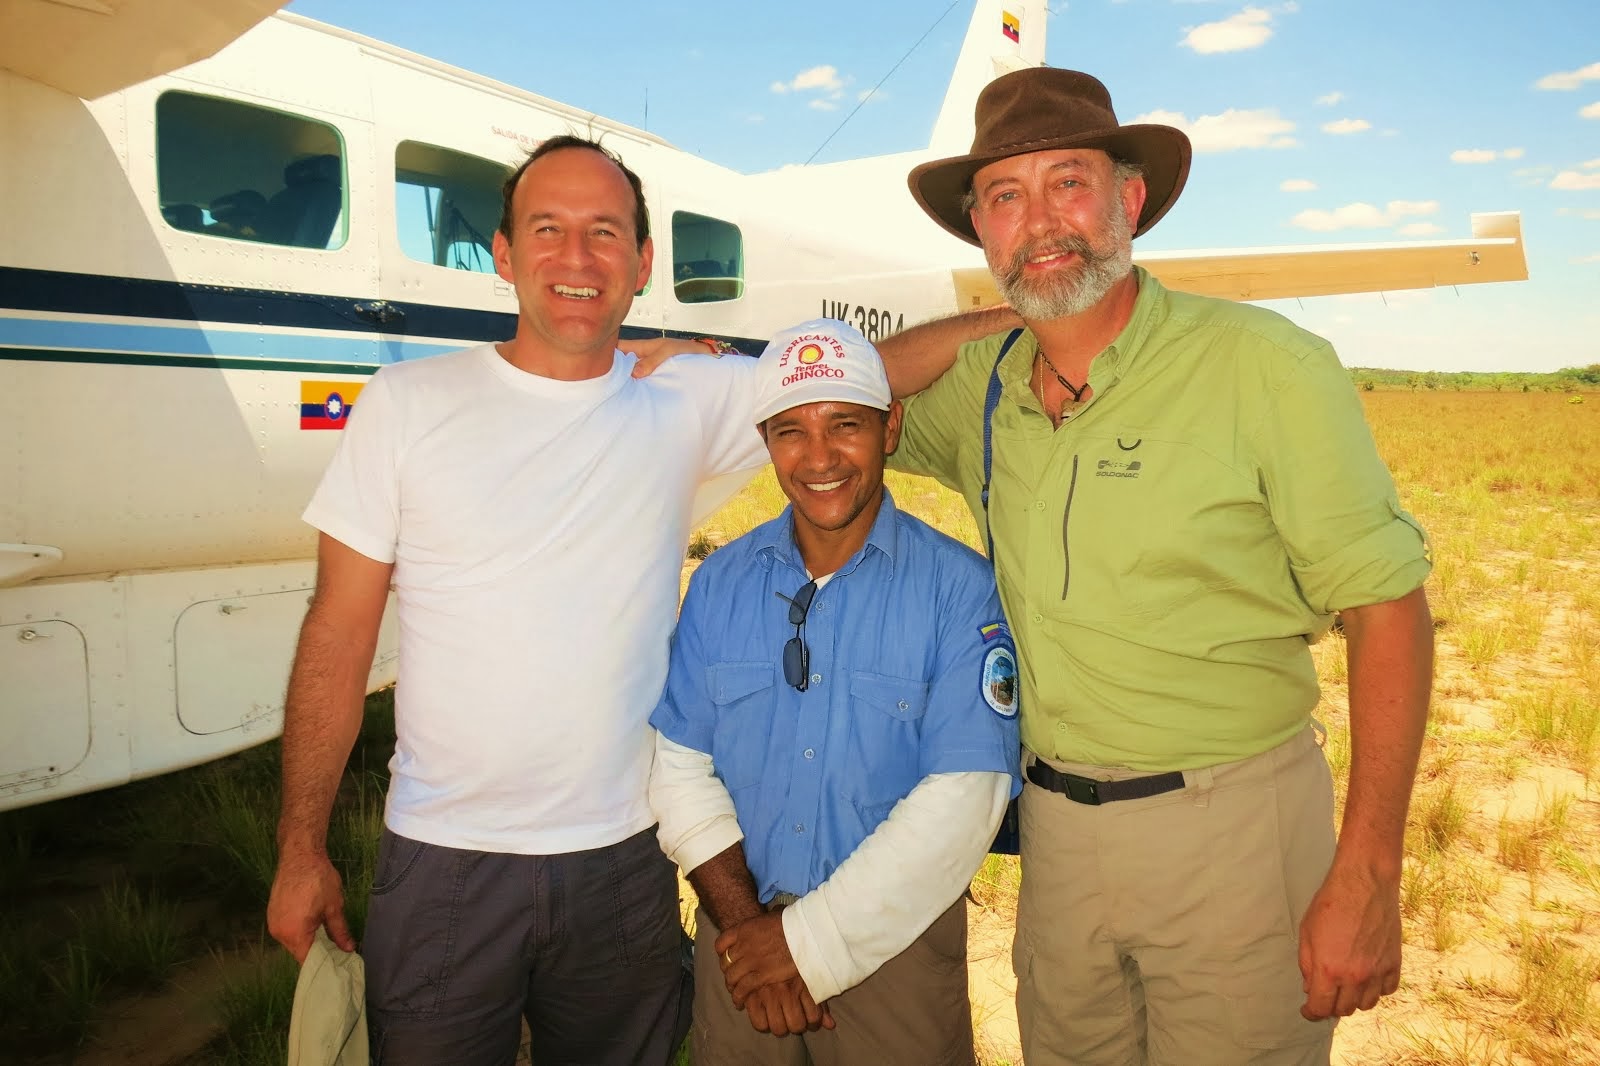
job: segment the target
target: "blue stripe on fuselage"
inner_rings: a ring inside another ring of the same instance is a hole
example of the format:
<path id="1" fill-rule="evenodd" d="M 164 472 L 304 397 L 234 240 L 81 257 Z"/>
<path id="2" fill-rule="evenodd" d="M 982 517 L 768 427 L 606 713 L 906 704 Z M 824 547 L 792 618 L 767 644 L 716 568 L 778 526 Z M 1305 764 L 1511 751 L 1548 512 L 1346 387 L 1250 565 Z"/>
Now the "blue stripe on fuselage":
<path id="1" fill-rule="evenodd" d="M 368 364 L 379 364 L 431 356 L 458 349 L 460 344 L 416 342 L 357 335 L 336 337 L 289 333 L 210 329 L 199 326 L 159 326 L 142 324 L 0 317 L 0 345 L 24 347 L 130 352 Z"/>

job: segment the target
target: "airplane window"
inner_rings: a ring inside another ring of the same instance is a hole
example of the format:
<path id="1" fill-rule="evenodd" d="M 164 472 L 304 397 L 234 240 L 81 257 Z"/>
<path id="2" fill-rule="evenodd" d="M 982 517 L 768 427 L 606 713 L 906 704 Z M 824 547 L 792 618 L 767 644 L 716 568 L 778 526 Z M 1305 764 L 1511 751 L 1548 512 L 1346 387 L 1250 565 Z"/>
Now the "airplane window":
<path id="1" fill-rule="evenodd" d="M 169 91 L 159 96 L 156 106 L 157 181 L 161 215 L 175 229 L 234 240 L 328 250 L 344 246 L 348 233 L 342 137 L 334 127 L 277 110 L 187 92 Z"/>
<path id="2" fill-rule="evenodd" d="M 498 225 L 501 211 L 501 186 L 510 173 L 509 167 L 472 156 L 412 140 L 398 143 L 395 154 L 396 212 L 398 235 L 402 251 L 413 260 L 447 268 L 485 273 L 493 273 L 492 237 Z"/>
<path id="3" fill-rule="evenodd" d="M 674 289 L 677 300 L 683 303 L 716 302 L 734 300 L 742 296 L 744 287 L 744 270 L 741 232 L 737 226 L 721 220 L 693 213 L 680 211 L 673 214 L 672 225 Z"/>

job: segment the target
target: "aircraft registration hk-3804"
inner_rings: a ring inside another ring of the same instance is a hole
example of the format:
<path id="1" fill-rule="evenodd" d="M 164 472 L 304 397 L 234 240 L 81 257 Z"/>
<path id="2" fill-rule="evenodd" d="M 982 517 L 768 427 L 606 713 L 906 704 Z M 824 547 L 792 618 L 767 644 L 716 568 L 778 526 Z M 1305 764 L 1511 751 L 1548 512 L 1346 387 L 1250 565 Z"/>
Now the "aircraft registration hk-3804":
<path id="1" fill-rule="evenodd" d="M 1043 0 L 978 0 L 927 150 L 746 176 L 674 148 L 659 137 L 343 30 L 277 11 L 278 0 L 12 0 L 0 9 L 0 810 L 194 765 L 278 734 L 288 666 L 314 577 L 314 533 L 297 518 L 375 368 L 512 335 L 516 303 L 490 261 L 503 177 L 527 149 L 557 132 L 598 133 L 642 175 L 656 230 L 655 276 L 634 302 L 623 336 L 718 336 L 754 352 L 773 330 L 822 314 L 848 319 L 870 337 L 996 298 L 980 254 L 929 225 L 905 191 L 905 175 L 917 161 L 968 149 L 976 94 L 997 73 L 1043 62 L 1046 12 Z M 1472 240 L 1141 257 L 1171 286 L 1242 299 L 1423 287 L 1526 277 L 1518 215 L 1475 215 Z M 374 689 L 393 679 L 396 639 L 388 621 L 369 682 Z M 721 484 L 703 492 L 702 513 L 737 486 Z"/>

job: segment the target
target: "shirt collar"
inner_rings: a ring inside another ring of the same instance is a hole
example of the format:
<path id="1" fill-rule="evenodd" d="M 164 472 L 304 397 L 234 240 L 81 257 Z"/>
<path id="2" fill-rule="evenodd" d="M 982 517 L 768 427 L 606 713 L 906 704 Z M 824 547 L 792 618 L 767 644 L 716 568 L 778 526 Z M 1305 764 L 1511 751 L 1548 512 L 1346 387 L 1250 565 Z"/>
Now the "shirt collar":
<path id="1" fill-rule="evenodd" d="M 776 518 L 751 531 L 754 550 L 770 566 L 780 561 L 802 575 L 806 570 L 793 534 L 792 503 Z M 875 550 L 885 556 L 892 577 L 898 546 L 897 508 L 886 485 L 882 490 L 881 504 L 865 544 L 836 572 L 840 576 L 846 575 L 857 567 L 870 552 Z"/>

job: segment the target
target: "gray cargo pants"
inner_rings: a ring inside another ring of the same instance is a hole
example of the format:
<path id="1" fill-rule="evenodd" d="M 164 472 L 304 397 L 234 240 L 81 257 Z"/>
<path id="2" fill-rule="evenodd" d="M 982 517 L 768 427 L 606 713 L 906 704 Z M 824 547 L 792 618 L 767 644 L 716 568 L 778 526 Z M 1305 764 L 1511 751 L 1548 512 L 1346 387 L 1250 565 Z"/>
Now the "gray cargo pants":
<path id="1" fill-rule="evenodd" d="M 372 1066 L 512 1066 L 524 1018 L 529 1025 L 534 1066 L 665 1066 L 687 1031 L 692 988 L 683 960 L 676 876 L 650 828 L 612 846 L 562 855 L 534 856 L 475 852 L 416 842 L 383 830 L 364 941 Z"/>

